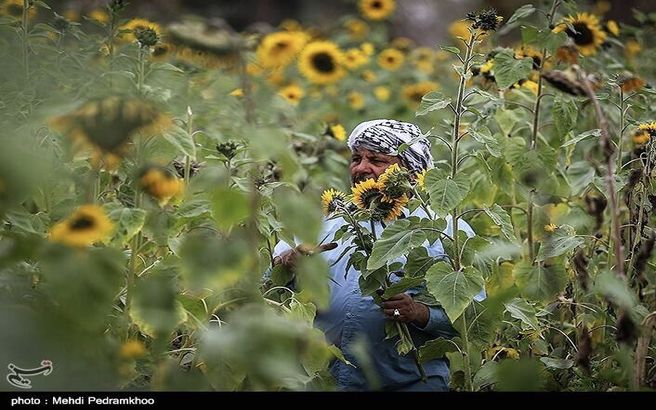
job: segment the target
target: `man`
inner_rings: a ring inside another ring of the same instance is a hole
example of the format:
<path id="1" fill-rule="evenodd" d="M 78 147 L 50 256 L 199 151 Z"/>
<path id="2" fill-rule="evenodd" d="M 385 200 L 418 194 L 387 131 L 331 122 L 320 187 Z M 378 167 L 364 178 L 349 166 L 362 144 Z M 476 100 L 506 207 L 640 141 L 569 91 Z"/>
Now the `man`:
<path id="1" fill-rule="evenodd" d="M 334 343 L 356 367 L 336 360 L 331 367 L 331 373 L 335 376 L 339 390 L 369 390 L 377 388 L 392 391 L 447 391 L 449 375 L 448 362 L 442 358 L 423 363 L 428 382 L 422 381 L 412 355 L 399 356 L 395 346 L 398 338 L 386 339 L 385 325 L 389 320 L 407 323 L 416 346 L 420 346 L 427 341 L 439 337 L 451 338 L 457 334 L 442 308 L 438 306 L 428 306 L 413 299 L 415 292 L 411 290 L 391 297 L 378 306 L 371 296 L 363 296 L 360 291 L 358 279 L 361 274 L 352 267 L 346 272 L 348 256 L 340 257 L 351 241 L 337 245 L 332 243 L 322 245 L 318 248 L 330 265 L 331 295 L 329 309 L 317 312 L 315 325 L 323 330 L 329 343 Z M 349 136 L 348 143 L 352 156 L 349 169 L 352 185 L 371 178 L 376 179 L 391 165 L 398 164 L 410 170 L 413 174 L 433 166 L 429 142 L 416 125 L 392 120 L 376 120 L 360 123 Z M 301 253 L 298 247 L 293 249 L 286 243 L 279 243 L 274 250 L 274 265 L 281 264 L 293 270 Z M 320 237 L 330 241 L 336 232 L 345 222 L 339 218 L 325 221 Z M 434 244 L 425 243 L 429 255 L 438 258 L 446 256 L 438 239 Z M 474 231 L 463 221 L 459 221 L 459 228 L 472 237 Z M 428 217 L 420 208 L 411 214 L 405 209 L 406 216 Z M 382 224 L 376 223 L 375 227 L 377 238 L 383 232 Z M 409 148 L 398 154 L 399 147 L 404 143 L 409 144 Z M 452 234 L 452 223 L 448 220 L 446 234 Z M 405 263 L 405 256 L 398 260 Z M 393 280 L 400 279 L 392 275 Z"/>

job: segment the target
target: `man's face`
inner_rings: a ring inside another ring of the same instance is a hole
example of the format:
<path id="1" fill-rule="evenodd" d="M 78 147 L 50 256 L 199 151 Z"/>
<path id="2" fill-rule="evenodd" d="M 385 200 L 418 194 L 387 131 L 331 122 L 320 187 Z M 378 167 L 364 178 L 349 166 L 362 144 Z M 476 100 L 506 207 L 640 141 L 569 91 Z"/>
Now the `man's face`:
<path id="1" fill-rule="evenodd" d="M 398 157 L 375 152 L 362 148 L 358 148 L 352 152 L 352 156 L 350 166 L 351 181 L 353 185 L 371 178 L 376 179 L 390 166 L 394 164 L 400 164 L 400 161 Z"/>

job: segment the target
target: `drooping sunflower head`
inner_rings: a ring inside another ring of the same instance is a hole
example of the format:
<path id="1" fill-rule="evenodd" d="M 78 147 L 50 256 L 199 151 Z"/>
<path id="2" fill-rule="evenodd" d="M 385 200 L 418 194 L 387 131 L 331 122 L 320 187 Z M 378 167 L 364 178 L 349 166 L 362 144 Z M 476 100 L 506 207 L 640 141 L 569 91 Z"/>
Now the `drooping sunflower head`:
<path id="1" fill-rule="evenodd" d="M 149 134 L 162 132 L 172 124 L 171 118 L 159 112 L 154 105 L 144 100 L 128 97 L 113 96 L 90 101 L 71 113 L 51 119 L 50 124 L 56 130 L 71 137 L 77 149 L 90 146 L 103 152 L 120 156 L 124 154 L 127 142 L 137 133 Z"/>
<path id="2" fill-rule="evenodd" d="M 358 183 L 352 188 L 353 202 L 359 209 L 369 209 L 374 205 L 382 200 L 383 193 L 382 192 L 382 184 L 373 179 L 368 179 Z"/>
<path id="3" fill-rule="evenodd" d="M 288 102 L 293 105 L 298 105 L 304 95 L 304 90 L 299 86 L 295 84 L 291 84 L 281 89 L 278 94 L 282 97 Z"/>
<path id="4" fill-rule="evenodd" d="M 342 142 L 346 140 L 347 135 L 343 125 L 339 124 L 335 124 L 331 125 L 328 125 L 325 134 L 329 135 L 337 140 Z"/>
<path id="5" fill-rule="evenodd" d="M 372 214 L 372 219 L 377 220 L 381 220 L 389 223 L 401 216 L 404 206 L 409 202 L 409 198 L 405 194 L 400 197 L 390 201 L 382 201 L 378 203 Z"/>
<path id="6" fill-rule="evenodd" d="M 639 90 L 646 85 L 646 82 L 641 78 L 630 73 L 622 74 L 618 79 L 618 83 L 623 93 L 628 93 Z"/>
<path id="7" fill-rule="evenodd" d="M 579 51 L 575 44 L 566 44 L 559 47 L 556 51 L 556 59 L 561 62 L 563 62 L 570 65 L 579 63 L 578 62 Z"/>
<path id="8" fill-rule="evenodd" d="M 436 82 L 430 81 L 424 81 L 412 84 L 404 86 L 402 91 L 405 98 L 410 104 L 413 108 L 419 105 L 424 95 L 428 94 L 429 92 L 437 90 L 440 86 Z"/>
<path id="9" fill-rule="evenodd" d="M 322 201 L 322 208 L 324 215 L 328 216 L 339 208 L 344 206 L 347 198 L 345 193 L 332 189 L 324 191 L 321 197 Z"/>
<path id="10" fill-rule="evenodd" d="M 397 164 L 393 164 L 386 169 L 385 172 L 378 177 L 378 182 L 382 185 L 383 200 L 389 202 L 393 201 L 405 195 L 413 189 L 410 184 L 408 171 Z"/>
<path id="11" fill-rule="evenodd" d="M 137 40 L 137 32 L 143 31 L 149 29 L 159 38 L 162 34 L 161 28 L 159 24 L 152 22 L 146 19 L 136 18 L 129 21 L 118 29 L 122 32 L 119 38 L 124 41 L 128 42 L 132 42 Z"/>
<path id="12" fill-rule="evenodd" d="M 136 37 L 137 41 L 141 47 L 153 47 L 159 42 L 160 38 L 158 33 L 152 28 L 145 28 L 143 29 L 139 28 L 134 30 L 134 36 Z"/>
<path id="13" fill-rule="evenodd" d="M 0 5 L 0 15 L 10 16 L 16 19 L 21 19 L 23 14 L 24 0 L 4 0 Z M 37 12 L 35 6 L 32 4 L 28 6 L 28 18 L 31 18 L 35 16 Z"/>
<path id="14" fill-rule="evenodd" d="M 160 206 L 164 206 L 173 198 L 178 196 L 184 192 L 184 182 L 180 179 L 170 170 L 166 168 L 158 166 L 148 166 L 141 171 L 139 179 L 139 186 L 148 194 L 156 200 Z"/>
<path id="15" fill-rule="evenodd" d="M 365 18 L 369 20 L 377 21 L 386 19 L 392 15 L 396 7 L 396 3 L 395 0 L 359 0 L 359 4 L 358 4 L 360 11 Z"/>
<path id="16" fill-rule="evenodd" d="M 299 69 L 304 76 L 311 82 L 317 84 L 328 84 L 336 82 L 344 76 L 345 72 L 343 65 L 344 54 L 335 43 L 328 41 L 317 41 L 309 44 L 302 51 L 299 58 Z"/>
<path id="17" fill-rule="evenodd" d="M 257 58 L 260 64 L 266 68 L 271 68 L 284 67 L 291 63 L 308 41 L 308 35 L 300 31 L 282 31 L 266 35 L 262 40 L 256 51 Z"/>
<path id="18" fill-rule="evenodd" d="M 522 59 L 527 57 L 531 58 L 533 62 L 532 67 L 535 70 L 539 69 L 541 63 L 543 58 L 542 52 L 530 46 L 526 45 L 522 45 L 522 46 L 515 50 L 515 59 Z"/>
<path id="19" fill-rule="evenodd" d="M 62 243 L 72 246 L 86 247 L 103 240 L 111 234 L 114 228 L 112 223 L 101 206 L 88 204 L 81 206 L 67 218 L 57 223 L 50 229 L 49 236 L 50 241 Z"/>
<path id="20" fill-rule="evenodd" d="M 498 15 L 495 9 L 490 9 L 477 13 L 471 12 L 467 14 L 467 20 L 472 21 L 472 28 L 477 29 L 484 31 L 495 31 L 499 26 L 503 20 L 503 17 Z"/>
<path id="21" fill-rule="evenodd" d="M 379 55 L 377 61 L 379 66 L 385 70 L 394 71 L 399 69 L 403 63 L 405 59 L 404 53 L 397 49 L 389 48 L 382 51 Z"/>
<path id="22" fill-rule="evenodd" d="M 587 13 L 579 13 L 575 16 L 569 16 L 554 28 L 553 32 L 565 32 L 571 38 L 584 56 L 588 56 L 596 54 L 598 50 L 605 41 L 607 36 L 601 26 L 597 16 Z"/>

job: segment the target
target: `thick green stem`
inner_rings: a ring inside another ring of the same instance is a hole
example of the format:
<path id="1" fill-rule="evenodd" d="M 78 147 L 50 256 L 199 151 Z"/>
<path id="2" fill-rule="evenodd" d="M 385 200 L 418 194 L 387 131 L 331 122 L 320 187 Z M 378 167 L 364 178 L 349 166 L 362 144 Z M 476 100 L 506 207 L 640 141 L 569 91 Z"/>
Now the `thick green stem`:
<path id="1" fill-rule="evenodd" d="M 469 350 L 470 350 L 468 332 L 467 322 L 466 317 L 466 312 L 463 312 L 462 316 L 463 326 L 462 333 L 462 337 L 464 345 L 464 352 L 466 353 L 463 357 L 463 364 L 465 376 L 465 391 L 473 391 L 472 379 L 472 375 Z"/>
<path id="2" fill-rule="evenodd" d="M 145 47 L 139 47 L 138 58 L 137 86 L 137 90 L 140 95 L 143 95 L 143 89 L 145 78 L 145 63 L 147 51 Z"/>
<path id="3" fill-rule="evenodd" d="M 189 155 L 185 155 L 184 174 L 184 184 L 186 188 L 189 183 L 190 178 L 191 164 L 191 159 Z M 187 110 L 187 133 L 193 144 L 193 114 L 191 109 L 188 105 Z"/>

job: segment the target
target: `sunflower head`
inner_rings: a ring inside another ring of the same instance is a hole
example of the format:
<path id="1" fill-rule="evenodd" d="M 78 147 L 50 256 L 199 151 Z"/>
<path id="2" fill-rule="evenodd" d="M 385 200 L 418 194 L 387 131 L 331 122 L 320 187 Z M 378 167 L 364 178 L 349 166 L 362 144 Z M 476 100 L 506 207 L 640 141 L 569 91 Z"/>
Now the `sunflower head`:
<path id="1" fill-rule="evenodd" d="M 626 73 L 618 78 L 618 83 L 623 93 L 628 93 L 639 90 L 646 85 L 645 81 L 639 77 L 636 76 L 629 73 Z"/>
<path id="2" fill-rule="evenodd" d="M 353 202 L 359 209 L 369 209 L 375 206 L 378 202 L 381 202 L 383 194 L 382 191 L 382 184 L 373 179 L 368 179 L 358 183 L 352 188 Z"/>
<path id="3" fill-rule="evenodd" d="M 389 48 L 382 51 L 379 55 L 377 61 L 379 66 L 385 70 L 394 71 L 399 69 L 403 63 L 405 58 L 403 52 L 397 49 L 393 48 Z"/>
<path id="4" fill-rule="evenodd" d="M 229 160 L 235 157 L 236 154 L 239 147 L 237 143 L 232 141 L 227 141 L 229 142 L 223 142 L 217 145 L 217 151 L 223 155 Z"/>
<path id="5" fill-rule="evenodd" d="M 350 107 L 355 110 L 360 110 L 364 108 L 365 106 L 365 99 L 362 93 L 361 93 L 357 91 L 350 91 L 347 95 L 347 103 L 348 101 Z"/>
<path id="6" fill-rule="evenodd" d="M 317 41 L 307 45 L 300 54 L 299 61 L 299 69 L 304 76 L 311 82 L 317 84 L 328 84 L 336 82 L 344 76 L 345 72 L 343 68 L 343 53 L 335 43 L 328 41 Z"/>
<path id="7" fill-rule="evenodd" d="M 612 20 L 610 20 L 606 22 L 605 29 L 606 31 L 615 37 L 619 37 L 620 35 L 620 29 L 619 25 L 616 21 Z"/>
<path id="8" fill-rule="evenodd" d="M 393 221 L 401 216 L 403 208 L 406 206 L 410 199 L 405 194 L 400 197 L 390 201 L 380 201 L 372 213 L 372 219 L 384 221 L 388 223 Z"/>
<path id="9" fill-rule="evenodd" d="M 369 20 L 378 21 L 386 19 L 392 15 L 395 9 L 396 5 L 395 0 L 359 0 L 358 4 L 360 11 L 365 18 Z"/>
<path id="10" fill-rule="evenodd" d="M 109 22 L 109 15 L 105 10 L 101 9 L 95 9 L 90 12 L 89 13 L 88 17 L 91 19 L 101 23 L 105 24 Z"/>
<path id="11" fill-rule="evenodd" d="M 652 139 L 656 138 L 656 122 L 645 123 L 639 124 L 637 129 L 633 135 L 632 139 L 635 145 L 642 146 L 648 143 Z"/>
<path id="12" fill-rule="evenodd" d="M 403 95 L 412 107 L 416 107 L 421 103 L 423 96 L 429 93 L 429 92 L 437 90 L 440 85 L 435 82 L 429 81 L 423 81 L 421 82 L 412 84 L 404 86 L 402 90 Z"/>
<path id="13" fill-rule="evenodd" d="M 559 47 L 556 51 L 556 59 L 561 62 L 571 65 L 578 63 L 579 49 L 573 44 L 567 44 Z"/>
<path id="14" fill-rule="evenodd" d="M 5 15 L 10 16 L 17 19 L 21 19 L 23 14 L 24 0 L 4 0 L 4 2 L 0 2 L 0 15 Z M 28 2 L 28 18 L 33 18 L 36 14 L 36 9 L 32 2 Z"/>
<path id="15" fill-rule="evenodd" d="M 602 29 L 597 16 L 587 13 L 579 13 L 575 16 L 569 16 L 554 28 L 553 32 L 565 32 L 574 42 L 584 56 L 588 56 L 596 54 L 599 49 L 606 39 L 606 34 Z"/>
<path id="16" fill-rule="evenodd" d="M 114 226 L 101 206 L 88 204 L 80 207 L 64 220 L 59 222 L 52 227 L 49 233 L 49 240 L 55 242 L 63 243 L 67 245 L 85 247 L 105 239 L 112 233 Z"/>
<path id="17" fill-rule="evenodd" d="M 383 200 L 386 201 L 391 202 L 403 196 L 412 190 L 409 179 L 410 175 L 406 169 L 401 167 L 397 164 L 394 164 L 386 168 L 385 172 L 378 177 L 378 183 L 382 186 Z"/>
<path id="18" fill-rule="evenodd" d="M 160 38 L 162 33 L 160 25 L 156 23 L 150 21 L 146 19 L 136 18 L 129 21 L 125 24 L 119 28 L 121 32 L 120 39 L 128 42 L 132 42 L 137 40 L 136 34 L 143 31 L 148 30 L 152 30 L 153 34 L 158 38 Z"/>
<path id="19" fill-rule="evenodd" d="M 351 48 L 346 51 L 344 55 L 344 66 L 350 70 L 354 70 L 367 63 L 369 60 L 368 56 L 359 48 Z"/>
<path id="20" fill-rule="evenodd" d="M 539 69 L 541 63 L 543 58 L 542 52 L 530 46 L 522 45 L 520 48 L 515 50 L 515 59 L 522 59 L 527 57 L 531 58 L 533 62 L 532 67 L 535 70 Z"/>
<path id="21" fill-rule="evenodd" d="M 415 180 L 416 186 L 418 186 L 421 190 L 425 191 L 426 190 L 425 183 L 425 178 L 427 171 L 426 169 L 425 169 L 415 175 Z"/>
<path id="22" fill-rule="evenodd" d="M 139 179 L 139 186 L 147 193 L 156 200 L 160 206 L 166 205 L 171 199 L 180 195 L 184 190 L 184 184 L 182 180 L 178 178 L 172 171 L 166 168 L 158 166 L 148 166 L 141 171 Z"/>
<path id="23" fill-rule="evenodd" d="M 143 343 L 137 340 L 131 339 L 122 344 L 119 351 L 119 356 L 124 359 L 134 359 L 142 357 L 146 354 L 146 349 L 143 344 Z"/>
<path id="24" fill-rule="evenodd" d="M 472 22 L 471 27 L 475 29 L 479 29 L 483 31 L 495 31 L 503 20 L 503 17 L 499 16 L 495 9 L 489 9 L 481 12 L 477 14 L 472 12 L 468 13 L 466 19 Z"/>
<path id="25" fill-rule="evenodd" d="M 388 101 L 391 95 L 391 92 L 389 88 L 385 86 L 378 86 L 373 89 L 374 96 L 379 100 L 379 101 L 384 102 Z"/>
<path id="26" fill-rule="evenodd" d="M 257 58 L 262 67 L 271 68 L 284 67 L 291 63 L 308 41 L 308 36 L 304 33 L 300 31 L 282 31 L 266 35 L 262 40 L 256 51 Z"/>
<path id="27" fill-rule="evenodd" d="M 278 94 L 282 97 L 288 102 L 293 105 L 297 105 L 304 96 L 304 90 L 299 86 L 295 84 L 291 84 L 281 89 Z"/>
<path id="28" fill-rule="evenodd" d="M 347 136 L 344 127 L 340 124 L 334 124 L 328 126 L 325 133 L 326 134 L 332 137 L 341 142 L 345 141 Z"/>
<path id="29" fill-rule="evenodd" d="M 322 207 L 324 215 L 328 216 L 339 208 L 343 207 L 347 199 L 346 194 L 339 191 L 332 189 L 324 191 L 321 197 L 322 201 Z"/>
<path id="30" fill-rule="evenodd" d="M 134 30 L 134 34 L 139 44 L 143 48 L 152 47 L 156 45 L 159 41 L 159 34 L 152 28 L 148 27 L 146 28 L 138 28 Z"/>
<path id="31" fill-rule="evenodd" d="M 354 40 L 360 40 L 366 37 L 369 32 L 369 27 L 367 23 L 359 19 L 350 19 L 343 24 L 350 38 Z"/>

